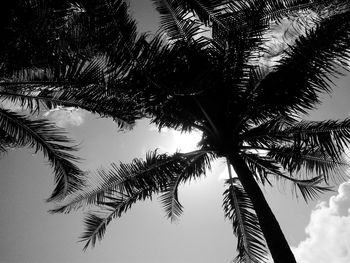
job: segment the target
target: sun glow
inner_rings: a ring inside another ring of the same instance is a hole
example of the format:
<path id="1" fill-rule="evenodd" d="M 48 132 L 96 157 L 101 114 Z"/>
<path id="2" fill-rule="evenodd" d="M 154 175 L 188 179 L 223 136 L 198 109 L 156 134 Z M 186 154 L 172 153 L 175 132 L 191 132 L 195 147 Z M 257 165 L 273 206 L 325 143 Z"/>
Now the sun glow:
<path id="1" fill-rule="evenodd" d="M 190 152 L 198 149 L 198 144 L 202 137 L 202 133 L 198 131 L 194 131 L 190 133 L 183 133 L 179 131 L 166 129 L 162 131 L 170 136 L 169 144 L 165 148 L 161 147 L 167 152 L 173 152 L 178 151 L 184 153 Z M 229 179 L 228 167 L 225 159 L 220 159 L 216 161 L 215 160 L 212 171 L 216 174 L 219 181 Z M 231 172 L 233 177 L 237 177 L 237 176 L 232 166 L 231 167 Z"/>
<path id="2" fill-rule="evenodd" d="M 175 147 L 175 150 L 182 152 L 189 152 L 198 149 L 197 143 L 201 140 L 202 134 L 201 132 L 195 131 L 194 131 L 190 133 L 181 133 L 180 131 L 172 130 L 171 132 L 173 136 L 173 147 Z"/>

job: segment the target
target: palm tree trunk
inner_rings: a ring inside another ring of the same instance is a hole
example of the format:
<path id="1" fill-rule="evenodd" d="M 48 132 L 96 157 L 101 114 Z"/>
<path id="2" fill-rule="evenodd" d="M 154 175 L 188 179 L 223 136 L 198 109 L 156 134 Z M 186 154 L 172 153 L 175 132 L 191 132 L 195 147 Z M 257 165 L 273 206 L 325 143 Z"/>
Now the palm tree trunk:
<path id="1" fill-rule="evenodd" d="M 274 263 L 296 263 L 295 258 L 281 229 L 262 192 L 245 162 L 240 156 L 231 155 L 229 158 L 231 164 L 235 170 L 240 181 L 243 187 L 249 196 L 252 202 L 268 247 L 272 256 Z"/>

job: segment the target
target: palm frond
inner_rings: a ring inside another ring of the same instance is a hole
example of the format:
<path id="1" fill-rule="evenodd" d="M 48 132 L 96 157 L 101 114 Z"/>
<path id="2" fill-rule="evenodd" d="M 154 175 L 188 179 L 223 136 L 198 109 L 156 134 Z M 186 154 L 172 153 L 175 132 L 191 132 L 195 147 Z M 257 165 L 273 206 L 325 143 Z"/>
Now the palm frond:
<path id="1" fill-rule="evenodd" d="M 32 113 L 39 112 L 41 107 L 50 109 L 59 105 L 78 107 L 99 115 L 103 117 L 112 117 L 117 123 L 120 128 L 130 128 L 134 125 L 135 120 L 143 116 L 139 102 L 134 99 L 130 98 L 131 94 L 126 94 L 123 90 L 122 85 L 116 76 L 120 74 L 120 70 L 125 70 L 120 68 L 114 69 L 110 69 L 108 65 L 110 58 L 103 56 L 99 56 L 89 60 L 83 60 L 76 57 L 56 74 L 50 68 L 46 69 L 31 69 L 23 70 L 10 78 L 10 80 L 5 80 L 0 83 L 0 98 L 6 99 L 19 104 Z"/>
<path id="2" fill-rule="evenodd" d="M 98 204 L 104 201 L 105 197 L 112 197 L 115 195 L 132 193 L 136 190 L 145 189 L 153 189 L 154 193 L 166 190 L 171 179 L 182 172 L 184 166 L 187 162 L 187 159 L 184 154 L 176 153 L 172 155 L 162 154 L 158 154 L 156 150 L 148 153 L 145 160 L 135 159 L 130 164 L 120 163 L 119 165 L 113 164 L 111 169 L 98 171 L 98 182 L 89 189 L 83 189 L 73 194 L 67 204 L 61 206 L 51 211 L 54 213 L 68 213 L 71 211 L 90 204 Z"/>
<path id="3" fill-rule="evenodd" d="M 299 37 L 291 48 L 286 51 L 286 56 L 282 58 L 272 72 L 270 73 L 260 82 L 253 101 L 260 107 L 255 107 L 254 115 L 258 115 L 265 114 L 266 111 L 279 113 L 294 112 L 305 112 L 319 102 L 319 93 L 330 91 L 332 82 L 329 76 L 339 76 L 339 63 L 345 63 L 350 57 L 349 49 L 350 37 L 349 25 L 350 17 L 350 10 L 322 20 L 313 28 L 309 30 L 306 34 Z"/>
<path id="4" fill-rule="evenodd" d="M 249 262 L 267 262 L 267 249 L 265 243 L 264 237 L 257 218 L 255 214 L 252 202 L 240 184 L 237 178 L 233 178 L 232 180 L 227 180 L 226 183 L 228 186 L 224 193 L 223 207 L 225 213 L 225 217 L 232 221 L 234 234 L 238 237 L 238 243 L 237 248 L 238 254 L 234 261 L 238 263 Z"/>
<path id="5" fill-rule="evenodd" d="M 298 146 L 311 149 L 317 149 L 323 154 L 328 156 L 334 160 L 338 161 L 342 159 L 343 154 L 350 141 L 350 118 L 343 120 L 339 121 L 335 120 L 321 121 L 303 121 L 289 127 L 284 130 L 280 134 L 292 139 L 295 146 Z"/>
<path id="6" fill-rule="evenodd" d="M 198 16 L 199 20 L 206 25 L 209 25 L 210 22 L 215 22 L 219 24 L 222 24 L 215 11 L 221 5 L 225 5 L 226 0 L 179 0 L 181 1 L 176 1 L 176 4 L 181 6 L 185 11 L 191 12 Z"/>
<path id="7" fill-rule="evenodd" d="M 325 181 L 323 176 L 316 176 L 316 177 L 306 180 L 293 180 L 294 186 L 294 190 L 293 190 L 296 196 L 298 197 L 297 190 L 297 188 L 300 192 L 306 203 L 310 200 L 316 200 L 319 196 L 321 194 L 328 191 L 333 191 L 332 187 L 326 186 L 321 186 L 320 184 Z"/>
<path id="8" fill-rule="evenodd" d="M 327 186 L 320 186 L 324 181 L 327 185 L 330 177 L 337 182 L 345 179 L 346 169 L 350 166 L 345 160 L 339 161 L 335 161 L 330 157 L 318 151 L 298 148 L 294 146 L 289 147 L 285 146 L 278 146 L 264 149 L 266 156 L 258 156 L 260 155 L 247 152 L 243 154 L 249 168 L 264 184 L 265 179 L 271 184 L 268 179 L 268 175 L 272 175 L 277 179 L 284 179 L 293 183 L 293 192 L 298 198 L 297 189 L 299 190 L 306 202 L 309 200 L 317 198 L 319 194 L 327 191 L 331 191 L 331 187 Z M 317 176 L 309 179 L 309 174 L 316 174 Z M 289 172 L 290 176 L 286 175 L 285 172 Z M 264 148 L 259 148 L 260 150 Z"/>
<path id="9" fill-rule="evenodd" d="M 197 177 L 204 173 L 209 157 L 202 153 L 176 154 L 172 156 L 160 155 L 155 151 L 147 154 L 146 158 L 147 164 L 136 158 L 131 164 L 120 164 L 119 167 L 114 167 L 114 171 L 109 171 L 113 176 L 113 178 L 105 173 L 99 174 L 104 178 L 106 186 L 108 183 L 109 189 L 90 190 L 90 195 L 85 197 L 85 204 L 97 204 L 102 210 L 99 214 L 93 213 L 88 214 L 85 220 L 86 229 L 81 238 L 82 241 L 86 242 L 84 250 L 90 245 L 94 246 L 97 239 L 101 240 L 104 234 L 107 224 L 114 218 L 118 218 L 129 209 L 136 202 L 150 198 L 156 193 L 168 191 L 175 179 L 181 177 L 182 181 L 189 180 L 193 175 Z M 53 212 L 68 212 L 72 209 L 76 209 L 82 205 L 82 200 L 75 199 L 74 204 L 70 202 L 70 206 L 65 206 L 52 211 Z M 171 213 L 175 216 L 179 208 L 179 206 L 173 207 Z M 112 181 L 120 181 L 116 183 Z M 198 161 L 199 157 L 202 160 Z"/>
<path id="10" fill-rule="evenodd" d="M 160 196 L 160 200 L 162 204 L 168 218 L 172 221 L 176 221 L 181 215 L 183 211 L 183 207 L 180 202 L 178 198 L 178 189 L 179 185 L 191 180 L 198 178 L 202 175 L 205 175 L 207 169 L 210 169 L 210 163 L 213 157 L 211 157 L 208 153 L 204 152 L 199 152 L 196 154 L 185 157 L 186 161 L 180 174 L 176 175 L 172 177 L 167 187 Z"/>
<path id="11" fill-rule="evenodd" d="M 85 251 L 90 245 L 95 246 L 96 241 L 102 239 L 105 233 L 106 229 L 106 227 L 112 219 L 112 215 L 110 216 L 104 217 L 98 214 L 89 213 L 84 219 L 85 229 L 84 233 L 80 237 L 82 242 L 86 242 L 84 248 Z"/>
<path id="12" fill-rule="evenodd" d="M 275 164 L 273 160 L 265 156 L 260 156 L 257 154 L 252 153 L 248 152 L 245 152 L 242 156 L 245 160 L 250 170 L 256 179 L 262 183 L 263 184 L 264 184 L 266 180 L 271 186 L 271 182 L 269 180 L 268 176 L 271 175 L 278 175 L 281 173 L 280 168 L 279 166 Z"/>
<path id="13" fill-rule="evenodd" d="M 269 0 L 262 2 L 258 0 L 240 0 L 238 1 L 228 1 L 226 9 L 226 12 L 231 12 L 230 16 L 242 17 L 241 13 L 243 9 L 244 10 L 251 10 L 255 9 L 259 7 L 261 11 L 264 21 L 270 22 L 274 21 L 279 22 L 283 19 L 288 19 L 290 20 L 297 19 L 300 14 L 304 12 L 308 12 L 312 11 L 320 15 L 329 16 L 341 12 L 345 9 L 349 7 L 348 2 L 345 0 L 334 1 L 330 0 L 310 1 L 311 0 Z"/>
<path id="14" fill-rule="evenodd" d="M 105 0 L 100 2 L 90 11 L 96 21 L 96 34 L 98 38 L 99 48 L 101 50 L 110 57 L 110 64 L 114 70 L 118 69 L 120 72 L 120 67 L 124 69 L 122 72 L 127 75 L 132 67 L 141 69 L 143 65 L 142 60 L 140 58 L 140 54 L 147 43 L 146 39 L 148 35 L 142 34 L 138 34 L 137 29 L 137 24 L 130 14 L 126 1 L 122 0 Z M 145 72 L 149 80 L 154 79 Z"/>
<path id="15" fill-rule="evenodd" d="M 319 151 L 315 150 L 299 149 L 295 148 L 283 147 L 277 147 L 272 149 L 267 155 L 275 161 L 275 162 L 280 163 L 283 169 L 295 177 L 308 178 L 310 174 L 314 173 L 318 176 L 322 176 L 327 183 L 331 179 L 336 182 L 340 182 L 346 178 L 346 168 L 350 165 L 344 160 L 335 160 Z"/>
<path id="16" fill-rule="evenodd" d="M 297 117 L 292 115 L 286 115 L 282 115 L 272 116 L 271 117 L 260 122 L 261 121 L 255 122 L 258 120 L 250 120 L 250 122 L 246 123 L 247 130 L 246 130 L 240 134 L 240 138 L 246 142 L 249 145 L 253 147 L 261 147 L 266 146 L 271 144 L 271 141 L 277 141 L 281 140 L 279 133 L 283 130 L 288 128 L 293 125 L 299 122 L 298 121 Z"/>
<path id="17" fill-rule="evenodd" d="M 0 129 L 0 155 L 6 153 L 9 148 L 12 148 L 17 146 L 17 144 L 14 138 L 9 135 L 4 131 Z"/>
<path id="18" fill-rule="evenodd" d="M 319 198 L 320 194 L 324 193 L 328 191 L 334 191 L 331 186 L 328 186 L 328 184 L 325 180 L 324 176 L 322 175 L 317 176 L 313 177 L 310 179 L 297 179 L 295 178 L 282 173 L 279 174 L 275 176 L 276 180 L 282 180 L 287 181 L 292 183 L 292 193 L 296 198 L 300 197 L 298 193 L 299 191 L 303 198 L 306 203 L 311 200 L 315 200 Z M 326 187 L 324 184 L 325 182 L 327 185 Z"/>
<path id="19" fill-rule="evenodd" d="M 160 23 L 162 31 L 165 32 L 171 41 L 180 41 L 188 44 L 194 41 L 200 34 L 204 32 L 201 28 L 201 23 L 195 19 L 191 13 L 186 11 L 182 8 L 173 0 L 153 0 L 155 6 L 160 15 Z"/>
<path id="20" fill-rule="evenodd" d="M 146 198 L 151 198 L 154 193 L 154 189 L 150 188 L 145 188 L 131 192 L 130 193 L 110 196 L 105 196 L 104 201 L 99 203 L 100 207 L 101 205 L 103 210 L 98 213 L 90 213 L 86 216 L 84 221 L 85 225 L 85 230 L 81 237 L 81 241 L 85 243 L 84 250 L 86 250 L 90 244 L 94 247 L 97 240 L 102 240 L 107 226 L 113 218 L 118 218 L 129 209 L 130 209 L 132 205 L 138 201 L 148 199 Z"/>
<path id="21" fill-rule="evenodd" d="M 332 191 L 332 188 L 328 186 L 321 186 L 320 184 L 324 182 L 327 183 L 325 173 L 315 173 L 319 175 L 310 179 L 297 179 L 295 175 L 295 171 L 288 170 L 292 176 L 287 176 L 275 162 L 282 161 L 278 158 L 274 158 L 271 156 L 276 156 L 276 152 L 271 151 L 267 156 L 262 157 L 251 153 L 243 155 L 247 163 L 249 168 L 253 173 L 254 175 L 258 176 L 261 182 L 268 181 L 270 185 L 272 185 L 266 176 L 273 175 L 278 180 L 282 179 L 287 180 L 293 184 L 292 193 L 298 198 L 298 189 L 306 202 L 316 199 L 322 193 L 328 191 Z M 300 166 L 304 165 L 306 170 L 310 169 L 315 170 L 310 167 L 316 166 L 323 171 L 327 171 L 328 175 L 331 171 L 334 173 L 339 172 L 340 166 L 349 166 L 345 163 L 338 164 L 333 161 L 318 157 L 304 155 L 303 157 L 299 156 L 298 160 L 290 160 L 288 165 L 300 162 L 305 162 L 302 164 L 300 163 Z M 285 163 L 281 165 L 286 170 L 286 165 Z M 286 153 L 289 158 L 291 156 Z"/>
<path id="22" fill-rule="evenodd" d="M 0 96 L 3 98 L 11 99 L 12 102 L 19 103 L 27 108 L 30 112 L 35 112 L 39 110 L 41 100 L 40 99 L 41 97 L 46 98 L 47 105 L 49 108 L 57 105 L 54 101 L 50 104 L 48 99 L 58 97 L 63 91 L 72 93 L 75 90 L 80 90 L 93 85 L 97 88 L 101 89 L 105 82 L 107 66 L 107 59 L 101 56 L 90 59 L 81 59 L 76 55 L 67 60 L 58 62 L 60 64 L 43 68 L 25 68 L 18 70 L 7 76 L 2 76 L 0 84 L 1 89 Z M 18 97 L 14 95 L 18 93 Z M 34 99 L 37 95 L 38 99 Z"/>
<path id="23" fill-rule="evenodd" d="M 55 176 L 55 182 L 56 186 L 49 200 L 55 200 L 60 199 L 75 191 L 84 185 L 83 172 L 73 163 L 79 159 L 68 153 L 69 152 L 76 151 L 76 147 L 63 145 L 72 141 L 67 138 L 62 130 L 45 120 L 31 120 L 19 114 L 0 108 L 0 126 L 2 131 L 12 138 L 18 146 L 27 146 L 33 148 L 35 152 L 41 151 L 49 161 L 54 170 Z"/>
<path id="24" fill-rule="evenodd" d="M 260 53 L 264 51 L 262 44 L 266 41 L 263 37 L 264 32 L 268 29 L 269 24 L 263 21 L 261 10 L 263 6 L 262 4 L 253 7 L 255 8 L 241 7 L 239 13 L 231 13 L 229 12 L 222 16 L 221 22 L 227 27 L 224 28 L 213 25 L 213 40 L 214 46 L 221 46 L 221 52 L 224 57 L 223 79 L 231 86 L 236 86 L 236 89 L 231 89 L 231 92 L 236 91 L 246 92 L 252 84 L 251 83 L 251 74 L 255 67 L 253 61 L 260 59 Z M 236 97 L 243 97 L 242 94 L 234 95 Z"/>
<path id="25" fill-rule="evenodd" d="M 294 119 L 286 120 L 277 118 L 257 126 L 242 134 L 242 136 L 250 146 L 245 148 L 250 149 L 262 150 L 268 153 L 268 157 L 272 158 L 290 173 L 298 173 L 301 171 L 308 173 L 315 173 L 319 175 L 324 175 L 326 181 L 330 175 L 343 177 L 344 168 L 348 166 L 344 158 L 344 150 L 348 147 L 350 138 L 350 120 L 346 119 L 341 121 L 332 120 L 326 121 L 298 121 Z"/>

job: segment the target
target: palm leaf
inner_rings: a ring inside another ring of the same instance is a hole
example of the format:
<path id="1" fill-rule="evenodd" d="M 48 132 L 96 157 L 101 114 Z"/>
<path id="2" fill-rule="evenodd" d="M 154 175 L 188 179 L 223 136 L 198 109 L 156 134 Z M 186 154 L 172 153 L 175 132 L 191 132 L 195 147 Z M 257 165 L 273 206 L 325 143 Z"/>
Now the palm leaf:
<path id="1" fill-rule="evenodd" d="M 135 159 L 130 164 L 120 163 L 120 165 L 112 164 L 112 168 L 108 170 L 102 170 L 98 171 L 98 176 L 99 178 L 96 184 L 90 187 L 90 189 L 86 188 L 73 194 L 67 204 L 61 206 L 51 211 L 54 213 L 69 213 L 70 211 L 78 209 L 82 206 L 104 202 L 104 198 L 117 196 L 120 194 L 131 194 L 140 189 L 152 189 L 156 192 L 160 192 L 166 190 L 170 181 L 177 175 L 181 174 L 184 165 L 186 165 L 187 160 L 186 156 L 190 156 L 191 154 L 186 155 L 178 153 L 172 155 L 162 154 L 158 154 L 156 150 L 148 153 L 145 160 Z"/>
<path id="2" fill-rule="evenodd" d="M 320 175 L 321 176 L 316 176 L 310 179 L 298 179 L 281 173 L 275 176 L 276 180 L 280 180 L 282 179 L 284 180 L 292 183 L 292 194 L 297 198 L 299 197 L 298 193 L 299 191 L 303 198 L 306 203 L 311 200 L 316 200 L 320 195 L 321 194 L 328 191 L 334 191 L 331 186 L 326 186 L 322 185 L 323 182 L 327 183 L 325 180 L 324 176 Z"/>
<path id="3" fill-rule="evenodd" d="M 350 141 L 350 119 L 346 119 L 341 121 L 332 120 L 324 121 L 303 121 L 289 127 L 279 133 L 277 132 L 276 134 L 292 139 L 295 146 L 299 146 L 308 149 L 317 149 L 323 154 L 328 156 L 334 160 L 338 161 L 342 159 L 342 155 L 345 149 Z"/>
<path id="4" fill-rule="evenodd" d="M 111 56 L 119 59 L 122 58 L 128 60 L 134 56 L 130 52 L 134 47 L 137 37 L 137 28 L 135 20 L 130 15 L 128 9 L 128 4 L 122 0 L 105 0 L 100 2 L 93 8 L 93 15 L 96 20 L 98 37 L 105 37 L 100 42 L 100 48 Z"/>
<path id="5" fill-rule="evenodd" d="M 90 244 L 94 247 L 97 240 L 102 240 L 107 226 L 113 218 L 118 218 L 130 208 L 136 202 L 140 200 L 144 200 L 153 196 L 154 190 L 151 186 L 150 188 L 144 188 L 140 190 L 136 190 L 131 193 L 125 194 L 120 194 L 120 196 L 105 196 L 104 201 L 99 204 L 103 206 L 103 210 L 98 213 L 90 213 L 86 216 L 84 221 L 85 225 L 85 230 L 81 237 L 81 241 L 85 243 L 84 250 L 86 250 Z"/>
<path id="6" fill-rule="evenodd" d="M 294 186 L 294 190 L 293 190 L 296 196 L 298 197 L 297 193 L 297 189 L 299 190 L 304 200 L 307 202 L 310 200 L 316 200 L 319 196 L 321 194 L 328 191 L 333 191 L 331 187 L 327 186 L 320 186 L 320 185 L 324 180 L 323 176 L 316 176 L 316 177 L 306 180 L 293 180 Z"/>
<path id="7" fill-rule="evenodd" d="M 199 34 L 203 33 L 203 29 L 200 28 L 201 24 L 188 12 L 187 12 L 182 8 L 173 0 L 153 0 L 156 9 L 160 14 L 160 23 L 162 31 L 165 32 L 171 41 L 180 41 L 188 44 L 194 41 Z"/>
<path id="8" fill-rule="evenodd" d="M 246 130 L 240 134 L 240 138 L 246 142 L 246 143 L 252 147 L 267 147 L 271 145 L 271 143 L 278 142 L 286 139 L 281 136 L 280 132 L 299 122 L 297 117 L 292 115 L 282 115 L 272 116 L 269 118 L 262 121 L 252 120 L 248 123 L 246 123 Z"/>
<path id="9" fill-rule="evenodd" d="M 98 214 L 91 213 L 86 217 L 85 222 L 86 229 L 81 238 L 82 241 L 86 242 L 84 250 L 90 245 L 94 246 L 97 239 L 101 240 L 104 234 L 107 224 L 114 218 L 119 217 L 129 209 L 135 202 L 151 198 L 153 194 L 166 191 L 170 188 L 175 179 L 188 173 L 187 178 L 194 174 L 198 176 L 204 172 L 205 167 L 203 157 L 200 163 L 196 160 L 206 154 L 200 153 L 188 154 L 184 155 L 174 154 L 173 156 L 159 155 L 155 152 L 147 154 L 146 160 L 148 160 L 147 166 L 136 158 L 131 164 L 122 164 L 113 171 L 115 177 L 119 177 L 119 181 L 118 186 L 111 187 L 102 193 L 94 193 L 95 197 L 91 195 L 88 198 L 87 203 L 94 203 L 102 207 L 103 211 Z M 76 208 L 77 202 L 73 206 L 56 209 L 54 212 L 68 212 L 72 209 Z M 177 212 L 177 208 L 171 212 L 175 215 Z M 157 162 L 151 162 L 151 159 L 157 159 Z M 111 177 L 103 174 L 104 178 Z M 187 163 L 188 166 L 184 168 L 182 167 Z M 162 159 L 160 164 L 158 159 Z M 190 157 L 187 161 L 186 157 Z"/>
<path id="10" fill-rule="evenodd" d="M 90 60 L 82 60 L 77 58 L 73 58 L 72 63 L 66 65 L 56 77 L 50 69 L 31 69 L 23 70 L 12 76 L 10 81 L 4 81 L 0 83 L 0 98 L 7 99 L 14 103 L 18 103 L 31 112 L 38 112 L 41 107 L 52 108 L 60 105 L 78 107 L 98 114 L 103 117 L 112 117 L 117 123 L 120 128 L 130 128 L 134 125 L 135 120 L 143 116 L 137 101 L 133 99 L 129 99 L 130 95 L 126 94 L 122 89 L 120 83 L 116 77 L 120 72 L 120 68 L 113 70 L 108 67 L 109 59 L 106 57 L 100 56 Z"/>
<path id="11" fill-rule="evenodd" d="M 7 99 L 11 99 L 15 103 L 20 103 L 32 112 L 39 111 L 40 103 L 41 102 L 46 102 L 49 108 L 57 105 L 54 101 L 54 98 L 60 97 L 60 93 L 77 91 L 93 85 L 100 90 L 105 83 L 105 72 L 107 69 L 107 59 L 101 56 L 95 58 L 90 60 L 81 59 L 76 55 L 69 59 L 58 63 L 59 65 L 49 66 L 45 68 L 25 68 L 14 72 L 8 76 L 3 76 L 0 85 L 1 89 L 0 96 Z M 53 99 L 53 103 L 49 103 L 50 98 Z M 39 98 L 47 98 L 43 101 Z"/>
<path id="12" fill-rule="evenodd" d="M 185 11 L 190 12 L 196 14 L 203 24 L 207 25 L 211 22 L 215 21 L 216 23 L 220 23 L 220 22 L 217 16 L 216 18 L 215 12 L 216 14 L 215 9 L 216 9 L 221 5 L 225 4 L 226 0 L 179 0 L 181 1 L 176 1 L 176 5 L 178 5 L 182 7 Z"/>
<path id="13" fill-rule="evenodd" d="M 186 161 L 180 174 L 172 177 L 166 189 L 160 197 L 160 200 L 166 213 L 167 217 L 171 219 L 171 221 L 176 221 L 183 212 L 183 207 L 180 202 L 178 198 L 178 188 L 180 184 L 198 178 L 206 173 L 206 169 L 210 169 L 210 162 L 212 159 L 207 153 L 203 152 L 198 152 L 197 154 L 188 156 Z"/>
<path id="14" fill-rule="evenodd" d="M 10 136 L 4 131 L 0 129 L 0 154 L 8 153 L 7 152 L 7 150 L 10 148 L 18 146 L 14 138 Z"/>
<path id="15" fill-rule="evenodd" d="M 255 214 L 253 205 L 250 199 L 242 187 L 239 183 L 237 177 L 226 181 L 228 187 L 224 194 L 223 206 L 225 214 L 225 217 L 232 221 L 234 233 L 238 238 L 237 250 L 238 254 L 234 261 L 238 263 L 249 262 L 267 262 L 267 250 L 263 234 L 260 228 L 259 222 Z"/>
<path id="16" fill-rule="evenodd" d="M 311 0 L 267 0 L 263 2 L 258 0 L 240 0 L 238 1 L 228 1 L 226 9 L 226 12 L 231 11 L 231 16 L 242 17 L 241 10 L 253 10 L 259 8 L 265 21 L 269 22 L 274 21 L 278 22 L 282 19 L 288 18 L 290 20 L 296 19 L 301 13 L 310 11 L 320 14 L 318 15 L 328 16 L 333 15 L 340 12 L 350 6 L 346 0 L 333 1 L 331 0 L 309 1 Z M 332 10 L 332 12 L 328 11 Z"/>
<path id="17" fill-rule="evenodd" d="M 331 174 L 334 179 L 344 178 L 345 169 L 349 164 L 345 160 L 341 159 L 336 160 L 328 155 L 323 153 L 317 149 L 306 149 L 294 147 L 282 147 L 275 147 L 270 149 L 267 155 L 275 161 L 275 162 L 280 163 L 283 168 L 291 174 L 296 174 L 300 172 L 309 173 L 315 173 L 318 175 L 322 175 L 326 181 L 330 178 Z"/>
<path id="18" fill-rule="evenodd" d="M 76 151 L 76 148 L 71 146 L 65 146 L 64 144 L 72 142 L 65 135 L 63 131 L 52 124 L 45 120 L 31 120 L 19 114 L 0 108 L 0 129 L 14 140 L 18 146 L 27 146 L 33 148 L 35 152 L 41 151 L 48 160 L 54 169 L 56 186 L 49 200 L 54 200 L 61 199 L 84 185 L 83 177 L 83 173 L 73 162 L 79 159 L 66 152 Z"/>
<path id="19" fill-rule="evenodd" d="M 268 176 L 271 175 L 277 175 L 281 174 L 280 168 L 279 166 L 275 164 L 273 160 L 264 156 L 260 156 L 257 154 L 252 153 L 248 152 L 245 152 L 242 156 L 245 160 L 250 170 L 255 177 L 257 181 L 259 181 L 263 184 L 264 184 L 266 180 L 271 186 L 271 182 L 269 180 Z"/>
<path id="20" fill-rule="evenodd" d="M 263 150 L 268 153 L 268 157 L 272 158 L 290 173 L 297 173 L 304 169 L 303 171 L 320 175 L 324 175 L 326 181 L 332 173 L 341 175 L 342 169 L 348 165 L 344 159 L 344 152 L 349 143 L 350 137 L 350 120 L 346 119 L 341 121 L 332 120 L 326 121 L 297 121 L 294 119 L 287 120 L 283 119 L 271 119 L 271 121 L 265 122 L 242 134 L 242 136 L 250 146 L 244 148 L 249 149 Z"/>
<path id="21" fill-rule="evenodd" d="M 267 111 L 271 112 L 282 113 L 297 111 L 298 112 L 304 112 L 309 109 L 313 108 L 315 104 L 319 102 L 318 95 L 321 92 L 328 92 L 332 83 L 328 75 L 339 76 L 339 62 L 344 63 L 350 58 L 349 47 L 350 40 L 349 25 L 350 11 L 346 11 L 322 20 L 313 28 L 309 30 L 306 34 L 299 37 L 290 49 L 286 51 L 286 56 L 280 60 L 279 64 L 259 83 L 253 102 L 260 106 L 255 108 L 254 113 L 257 116 L 263 114 Z"/>
<path id="22" fill-rule="evenodd" d="M 282 179 L 287 180 L 293 184 L 292 192 L 298 199 L 298 190 L 306 202 L 318 198 L 320 194 L 328 191 L 332 191 L 332 187 L 319 185 L 325 181 L 330 173 L 338 173 L 341 175 L 339 170 L 345 171 L 341 168 L 349 165 L 346 163 L 337 163 L 330 159 L 308 155 L 296 156 L 295 152 L 289 154 L 280 149 L 280 151 L 271 150 L 267 156 L 260 156 L 250 153 L 246 153 L 243 155 L 247 163 L 249 168 L 256 177 L 263 183 L 266 181 L 271 185 L 272 185 L 268 178 L 268 175 L 273 175 L 277 180 Z M 320 170 L 324 173 L 315 173 L 319 175 L 310 179 L 296 179 L 296 171 L 300 171 L 303 166 L 306 171 L 311 170 L 312 173 L 315 170 Z M 287 176 L 281 168 L 275 163 L 278 162 L 282 163 L 282 168 L 286 169 L 288 166 L 288 170 L 292 176 Z M 293 156 L 294 160 L 280 160 L 286 157 L 290 157 Z M 298 166 L 297 170 L 294 165 Z M 292 165 L 294 169 L 291 168 Z"/>
<path id="23" fill-rule="evenodd" d="M 112 217 L 104 217 L 100 215 L 91 213 L 85 217 L 84 221 L 85 227 L 85 232 L 81 235 L 81 240 L 86 243 L 84 247 L 84 250 L 86 250 L 90 244 L 94 246 L 98 238 L 100 241 L 103 237 L 106 230 L 106 227 L 112 219 L 110 218 Z"/>

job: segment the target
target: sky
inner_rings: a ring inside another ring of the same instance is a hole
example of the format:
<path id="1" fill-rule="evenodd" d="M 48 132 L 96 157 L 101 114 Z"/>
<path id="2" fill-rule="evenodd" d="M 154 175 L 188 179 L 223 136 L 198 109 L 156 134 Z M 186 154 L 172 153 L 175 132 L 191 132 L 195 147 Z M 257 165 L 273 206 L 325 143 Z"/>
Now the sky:
<path id="1" fill-rule="evenodd" d="M 55 206 L 44 202 L 53 189 L 53 173 L 41 154 L 33 154 L 32 150 L 14 149 L 0 159 L 1 174 L 0 179 L 0 263 L 91 263 L 95 262 L 108 263 L 116 262 L 125 263 L 196 263 L 229 262 L 235 257 L 236 241 L 229 221 L 225 220 L 222 205 L 223 182 L 222 178 L 225 174 L 225 165 L 222 161 L 215 164 L 212 172 L 207 174 L 206 178 L 182 187 L 180 193 L 180 200 L 184 207 L 184 213 L 179 222 L 173 224 L 166 218 L 161 206 L 157 199 L 136 204 L 132 209 L 121 218 L 111 222 L 102 241 L 97 243 L 96 247 L 83 252 L 83 243 L 77 242 L 83 230 L 83 211 L 66 215 L 51 215 L 47 211 Z M 350 262 L 350 181 L 335 186 L 335 192 L 325 194 L 319 200 L 306 204 L 303 200 L 292 197 L 289 186 L 280 185 L 263 190 L 299 262 L 306 263 L 341 263 Z M 48 112 L 44 114 L 59 125 L 66 128 L 70 137 L 80 144 L 79 156 L 83 158 L 80 167 L 85 170 L 95 171 L 102 167 L 109 167 L 111 162 L 129 161 L 136 157 L 143 157 L 147 151 L 158 148 L 162 151 L 171 152 L 180 147 L 185 151 L 193 147 L 198 136 L 185 136 L 170 130 L 160 133 L 145 120 L 139 122 L 132 132 L 120 132 L 113 121 L 95 116 L 81 110 L 67 109 Z M 322 104 L 306 118 L 315 120 L 334 119 L 343 119 L 349 117 L 350 111 L 350 73 L 336 81 L 336 87 L 330 95 L 324 95 Z M 156 17 L 148 1 L 133 1 L 131 4 L 142 31 L 153 31 L 156 23 Z"/>

